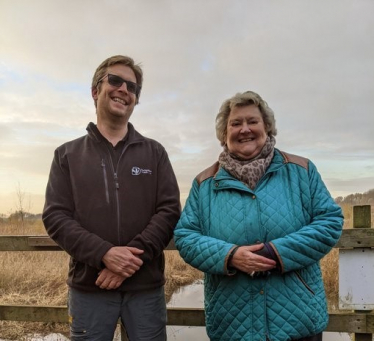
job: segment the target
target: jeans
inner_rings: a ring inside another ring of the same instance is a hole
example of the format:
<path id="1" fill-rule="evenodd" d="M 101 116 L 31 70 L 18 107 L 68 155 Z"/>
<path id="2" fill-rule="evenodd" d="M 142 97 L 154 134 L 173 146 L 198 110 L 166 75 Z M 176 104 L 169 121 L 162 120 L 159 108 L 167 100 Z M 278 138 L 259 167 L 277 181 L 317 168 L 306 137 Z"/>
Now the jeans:
<path id="1" fill-rule="evenodd" d="M 86 292 L 71 288 L 69 290 L 69 296 L 68 305 L 70 328 L 71 332 L 70 335 L 72 341 L 86 340 L 93 341 L 112 341 L 119 317 L 126 330 L 130 341 L 166 341 L 166 308 L 164 292 L 164 288 L 160 287 L 152 290 L 129 292 L 106 291 L 94 292 Z"/>

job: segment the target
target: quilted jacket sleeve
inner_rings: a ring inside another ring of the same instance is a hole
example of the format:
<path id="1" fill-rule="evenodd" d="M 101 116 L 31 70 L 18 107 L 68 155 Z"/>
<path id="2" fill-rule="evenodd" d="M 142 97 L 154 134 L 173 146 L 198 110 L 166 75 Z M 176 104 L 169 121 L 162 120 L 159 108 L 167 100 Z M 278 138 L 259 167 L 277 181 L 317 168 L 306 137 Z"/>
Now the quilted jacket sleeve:
<path id="1" fill-rule="evenodd" d="M 227 267 L 228 256 L 235 245 L 226 242 L 222 240 L 206 236 L 203 232 L 203 222 L 204 218 L 199 206 L 199 200 L 200 188 L 196 180 L 194 180 L 190 193 L 180 219 L 174 232 L 174 238 L 176 246 L 184 260 L 189 264 L 203 272 L 213 274 L 229 274 Z"/>
<path id="2" fill-rule="evenodd" d="M 308 173 L 309 181 L 305 181 L 307 187 L 304 190 L 309 192 L 310 198 L 309 208 L 311 217 L 310 223 L 302 227 L 297 231 L 280 238 L 271 241 L 279 258 L 282 268 L 282 272 L 286 272 L 300 269 L 317 262 L 326 255 L 337 242 L 341 235 L 343 223 L 343 217 L 341 209 L 333 200 L 314 164 L 309 161 L 309 166 Z"/>

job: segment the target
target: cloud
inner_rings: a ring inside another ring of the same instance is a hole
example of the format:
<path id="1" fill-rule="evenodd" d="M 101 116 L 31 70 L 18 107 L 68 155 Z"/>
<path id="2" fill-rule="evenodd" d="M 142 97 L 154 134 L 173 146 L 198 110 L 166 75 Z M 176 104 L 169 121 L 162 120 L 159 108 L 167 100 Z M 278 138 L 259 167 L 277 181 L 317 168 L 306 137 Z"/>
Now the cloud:
<path id="1" fill-rule="evenodd" d="M 374 117 L 372 112 L 374 105 L 374 44 L 373 1 L 332 0 L 324 3 L 305 0 L 275 2 L 209 0 L 205 1 L 180 1 L 162 0 L 155 2 L 111 1 L 94 2 L 86 0 L 60 3 L 44 0 L 0 2 L 0 154 L 3 158 L 0 173 L 5 180 L 0 187 L 2 193 L 13 191 L 7 183 L 19 180 L 30 184 L 30 192 L 42 193 L 54 149 L 64 142 L 83 135 L 89 121 L 95 121 L 95 111 L 90 92 L 91 79 L 98 64 L 107 57 L 116 54 L 128 54 L 143 65 L 145 76 L 142 94 L 131 120 L 140 132 L 161 142 L 169 152 L 183 195 L 187 195 L 192 180 L 196 174 L 213 163 L 221 150 L 214 128 L 215 117 L 222 102 L 238 92 L 249 90 L 257 91 L 274 110 L 278 129 L 277 148 L 311 158 L 317 165 L 325 179 L 337 179 L 329 183 L 332 190 L 351 191 L 353 185 L 370 187 L 370 174 L 374 166 Z"/>

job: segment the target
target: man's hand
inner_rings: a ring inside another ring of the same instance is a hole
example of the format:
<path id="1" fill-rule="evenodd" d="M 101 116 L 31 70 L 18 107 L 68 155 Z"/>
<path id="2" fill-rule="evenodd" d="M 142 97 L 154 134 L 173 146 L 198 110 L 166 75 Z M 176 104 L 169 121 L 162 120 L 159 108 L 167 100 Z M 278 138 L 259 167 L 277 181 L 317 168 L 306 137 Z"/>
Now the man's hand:
<path id="1" fill-rule="evenodd" d="M 243 272 L 250 274 L 257 272 L 268 271 L 276 267 L 276 261 L 256 254 L 253 252 L 260 250 L 264 247 L 264 244 L 255 244 L 257 245 L 243 246 L 239 247 L 235 253 L 229 265 Z"/>
<path id="2" fill-rule="evenodd" d="M 110 290 L 117 289 L 122 283 L 126 278 L 122 276 L 116 274 L 106 268 L 100 272 L 98 278 L 95 283 L 98 286 L 102 289 Z"/>
<path id="3" fill-rule="evenodd" d="M 102 259 L 103 263 L 105 264 L 106 268 L 110 270 L 116 274 L 126 278 L 130 277 L 142 266 L 143 262 L 139 257 L 144 251 L 137 248 L 131 247 L 113 247 L 106 253 Z"/>

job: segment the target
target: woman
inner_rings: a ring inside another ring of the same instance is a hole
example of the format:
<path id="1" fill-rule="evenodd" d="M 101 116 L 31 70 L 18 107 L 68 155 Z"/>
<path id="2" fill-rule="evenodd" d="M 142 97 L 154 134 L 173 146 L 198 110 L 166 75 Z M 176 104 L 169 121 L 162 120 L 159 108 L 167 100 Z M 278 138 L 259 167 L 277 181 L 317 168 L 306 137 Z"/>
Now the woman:
<path id="1" fill-rule="evenodd" d="M 297 340 L 322 341 L 322 332 L 328 324 L 328 313 L 319 260 L 329 252 L 341 235 L 343 220 L 341 210 L 331 197 L 314 165 L 310 160 L 274 149 L 276 131 L 274 114 L 265 101 L 256 93 L 248 91 L 236 95 L 224 102 L 216 118 L 216 132 L 223 149 L 218 162 L 198 175 L 193 182 L 192 188 L 180 220 L 175 231 L 176 246 L 185 261 L 205 273 L 205 307 L 207 332 L 211 340 L 280 341 Z"/>

